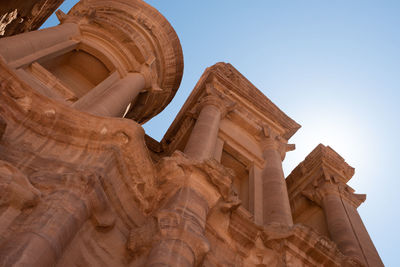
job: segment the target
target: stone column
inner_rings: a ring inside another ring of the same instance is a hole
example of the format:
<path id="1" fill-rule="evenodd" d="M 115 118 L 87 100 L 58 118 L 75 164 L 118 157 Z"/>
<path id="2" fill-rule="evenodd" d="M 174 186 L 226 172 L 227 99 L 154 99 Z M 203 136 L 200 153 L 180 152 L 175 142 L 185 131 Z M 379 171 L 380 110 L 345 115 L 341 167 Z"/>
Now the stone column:
<path id="1" fill-rule="evenodd" d="M 359 245 L 349 220 L 348 221 L 347 215 L 342 202 L 340 195 L 332 184 L 332 188 L 329 189 L 325 188 L 323 197 L 322 198 L 322 204 L 325 214 L 328 226 L 328 230 L 333 240 L 338 246 L 342 253 L 348 256 L 354 257 L 360 260 L 363 260 L 362 254 L 360 250 Z"/>
<path id="2" fill-rule="evenodd" d="M 128 106 L 145 87 L 146 83 L 143 75 L 139 73 L 128 73 L 124 78 L 118 79 L 110 85 L 108 79 L 101 83 L 76 102 L 73 105 L 74 108 L 99 116 L 118 117 L 122 117 L 124 114 Z"/>
<path id="3" fill-rule="evenodd" d="M 345 201 L 344 204 L 349 217 L 349 219 L 352 225 L 356 236 L 359 242 L 364 255 L 369 267 L 370 266 L 379 266 L 383 267 L 384 265 L 376 249 L 360 216 L 357 210 L 358 204 L 351 202 Z M 361 195 L 353 194 L 358 197 Z"/>
<path id="4" fill-rule="evenodd" d="M 25 33 L 5 38 L 0 39 L 0 54 L 9 65 L 15 68 L 17 68 L 49 55 L 61 51 L 68 52 L 66 51 L 71 50 L 76 46 L 78 42 L 70 39 L 80 34 L 78 25 L 74 23 L 67 23 L 46 29 Z"/>
<path id="5" fill-rule="evenodd" d="M 214 152 L 214 157 L 213 157 L 216 161 L 221 162 L 222 152 L 223 154 L 224 143 L 225 143 L 222 139 L 218 138 L 217 137 L 216 144 Z"/>
<path id="6" fill-rule="evenodd" d="M 263 224 L 263 188 L 262 174 L 262 170 L 254 164 L 253 165 L 250 169 L 249 176 L 249 186 L 250 190 L 249 207 L 250 212 L 254 215 L 254 222 L 259 225 Z"/>
<path id="7" fill-rule="evenodd" d="M 218 134 L 220 121 L 225 110 L 224 104 L 218 97 L 213 95 L 204 97 L 200 104 L 200 112 L 185 148 L 184 153 L 190 157 L 199 160 L 201 160 L 213 158 L 217 141 Z"/>
<path id="8" fill-rule="evenodd" d="M 173 196 L 162 210 L 157 214 L 158 225 L 163 238 L 152 248 L 145 266 L 171 266 L 188 267 L 197 266 L 199 260 L 203 258 L 204 254 L 209 250 L 209 244 L 204 235 L 204 231 L 208 212 L 208 204 L 206 200 L 194 190 L 188 187 L 183 187 Z"/>
<path id="9" fill-rule="evenodd" d="M 262 141 L 263 151 L 263 156 L 265 160 L 265 164 L 262 173 L 263 203 L 263 222 L 265 226 L 272 223 L 277 223 L 288 226 L 294 225 L 292 217 L 286 183 L 282 167 L 282 161 L 286 152 L 294 149 L 294 145 L 288 145 L 279 136 L 267 131 L 264 131 L 265 137 Z"/>
<path id="10" fill-rule="evenodd" d="M 0 266 L 31 266 L 35 267 L 50 266 L 54 266 L 63 253 L 67 246 L 88 218 L 92 215 L 99 226 L 109 226 L 113 224 L 113 218 L 104 215 L 105 211 L 108 207 L 104 193 L 93 179 L 93 176 L 85 176 L 73 175 L 65 178 L 68 184 L 71 183 L 72 188 L 59 188 L 43 198 L 41 203 L 30 215 L 18 231 L 7 241 L 0 248 Z"/>
<path id="11" fill-rule="evenodd" d="M 12 240 L 6 242 L 5 246 L 0 247 L 0 262 L 0 266 L 54 266 L 66 247 L 78 231 L 89 216 L 89 211 L 84 200 L 80 197 L 67 191 L 65 192 L 56 192 L 44 199 L 45 203 L 39 207 L 31 216 L 21 232 L 13 236 Z"/>
<path id="12" fill-rule="evenodd" d="M 32 208 L 38 204 L 40 197 L 40 191 L 33 187 L 26 176 L 14 166 L 8 162 L 0 160 L 0 206 L 6 209 L 0 214 L 0 240 L 3 239 L 7 229 L 12 225 L 14 220 L 27 208 Z M 0 131 L 2 121 L 0 116 Z M 1 138 L 1 131 L 0 136 Z"/>
<path id="13" fill-rule="evenodd" d="M 171 157 L 165 157 L 158 162 L 159 178 L 160 184 L 163 184 L 160 192 L 166 200 L 159 209 L 154 218 L 150 218 L 143 226 L 131 231 L 128 247 L 133 253 L 139 256 L 150 247 L 147 261 L 143 266 L 161 266 L 186 267 L 199 266 L 211 247 L 205 236 L 206 221 L 209 211 L 213 209 L 219 209 L 223 213 L 230 212 L 239 206 L 240 202 L 232 189 L 233 174 L 214 160 L 194 161 L 179 151 L 175 151 Z M 177 188 L 171 196 L 171 188 Z"/>
<path id="14" fill-rule="evenodd" d="M 367 261 L 367 257 L 366 253 L 363 249 L 363 245 L 360 241 L 362 240 L 362 236 L 358 236 L 356 229 L 361 226 L 354 223 L 361 223 L 352 220 L 351 210 L 362 203 L 365 199 L 365 195 L 353 194 L 347 185 L 341 183 L 337 183 L 330 179 L 328 179 L 321 182 L 312 190 L 305 191 L 303 194 L 321 206 L 324 211 L 329 233 L 332 239 L 337 245 L 340 251 L 345 255 L 355 259 L 367 266 L 383 266 L 378 255 L 378 259 L 371 262 Z M 365 245 L 370 246 L 370 244 L 366 244 Z"/>

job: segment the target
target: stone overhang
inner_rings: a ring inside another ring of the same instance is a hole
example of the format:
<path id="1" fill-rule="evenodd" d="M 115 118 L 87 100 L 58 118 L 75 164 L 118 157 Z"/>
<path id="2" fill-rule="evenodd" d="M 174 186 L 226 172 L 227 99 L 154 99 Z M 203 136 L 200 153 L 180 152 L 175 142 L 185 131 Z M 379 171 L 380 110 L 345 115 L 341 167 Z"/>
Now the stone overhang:
<path id="1" fill-rule="evenodd" d="M 354 174 L 355 170 L 335 151 L 331 147 L 320 144 L 287 176 L 286 181 L 288 189 L 289 197 L 293 198 L 296 195 L 300 193 L 309 185 L 329 172 L 329 175 L 335 175 L 335 178 L 339 180 L 343 183 L 347 183 L 351 179 Z"/>
<path id="2" fill-rule="evenodd" d="M 166 155 L 170 154 L 177 149 L 182 149 L 191 130 L 195 122 L 196 114 L 200 100 L 207 95 L 214 94 L 218 96 L 226 106 L 226 118 L 233 124 L 239 127 L 246 132 L 248 136 L 258 138 L 264 126 L 270 127 L 275 132 L 287 141 L 301 126 L 283 112 L 237 70 L 231 64 L 227 63 L 219 62 L 205 70 L 195 87 L 166 133 L 161 142 L 160 148 Z M 261 159 L 261 151 L 249 152 L 255 154 L 252 157 Z M 223 123 L 219 131 L 228 135 L 232 133 L 224 133 Z"/>

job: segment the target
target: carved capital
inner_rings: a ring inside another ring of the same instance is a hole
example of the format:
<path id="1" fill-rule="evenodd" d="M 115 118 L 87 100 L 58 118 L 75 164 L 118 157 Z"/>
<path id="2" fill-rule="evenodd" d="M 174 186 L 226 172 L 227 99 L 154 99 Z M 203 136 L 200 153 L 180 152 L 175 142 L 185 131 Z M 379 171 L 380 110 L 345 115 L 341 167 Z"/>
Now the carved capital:
<path id="1" fill-rule="evenodd" d="M 141 67 L 140 73 L 144 76 L 145 80 L 145 88 L 154 91 L 162 91 L 162 90 L 157 83 L 158 77 L 157 71 L 154 70 L 155 66 L 155 62 L 156 58 L 152 55 Z"/>
<path id="2" fill-rule="evenodd" d="M 159 181 L 164 186 L 160 189 L 168 193 L 171 186 L 175 191 L 184 186 L 192 187 L 193 190 L 203 195 L 208 202 L 210 208 L 217 204 L 218 199 L 222 199 L 226 204 L 232 208 L 236 208 L 240 202 L 236 194 L 233 189 L 232 184 L 234 174 L 232 170 L 224 167 L 213 159 L 201 161 L 190 159 L 183 152 L 175 151 L 170 158 L 164 158 L 160 161 L 158 166 L 159 172 Z M 206 186 L 206 188 L 198 186 Z"/>
<path id="3" fill-rule="evenodd" d="M 201 262 L 205 255 L 210 249 L 210 244 L 203 234 L 193 231 L 191 224 L 192 224 L 191 220 L 187 219 L 184 215 L 172 210 L 161 210 L 155 216 L 148 219 L 144 225 L 131 231 L 128 242 L 127 247 L 134 256 L 138 256 L 148 251 L 159 242 L 165 242 L 169 240 L 179 240 L 185 243 L 191 250 L 195 258 L 196 265 Z"/>
<path id="4" fill-rule="evenodd" d="M 58 9 L 55 13 L 57 17 L 57 18 L 61 24 L 65 22 L 67 20 L 68 16 L 68 15 L 63 12 L 63 11 L 59 9 L 59 11 Z"/>
<path id="5" fill-rule="evenodd" d="M 343 199 L 348 201 L 348 203 L 349 203 L 356 208 L 358 208 L 366 199 L 366 194 L 358 194 L 354 193 L 354 189 L 349 186 L 345 184 L 342 185 L 344 185 L 343 187 L 339 187 L 339 190 Z"/>
<path id="6" fill-rule="evenodd" d="M 295 150 L 295 145 L 293 144 L 287 144 L 287 141 L 274 131 L 268 126 L 264 125 L 263 127 L 262 125 L 262 130 L 260 136 L 260 141 L 263 151 L 270 150 L 278 151 L 281 156 L 281 159 L 284 160 L 286 153 L 287 152 Z"/>
<path id="7" fill-rule="evenodd" d="M 207 83 L 206 86 L 205 92 L 206 94 L 198 100 L 198 104 L 196 105 L 195 110 L 192 114 L 199 114 L 204 107 L 207 106 L 211 105 L 216 107 L 220 110 L 221 114 L 221 118 L 225 117 L 228 113 L 232 111 L 236 105 L 236 103 L 227 98 L 223 95 L 217 91 L 211 83 Z"/>
<path id="8" fill-rule="evenodd" d="M 35 206 L 38 202 L 39 198 L 41 194 L 30 182 L 25 175 L 12 165 L 4 161 L 0 161 L 0 206 L 5 205 L 10 205 L 20 210 L 24 208 L 29 207 Z"/>
<path id="9" fill-rule="evenodd" d="M 195 262 L 201 262 L 206 253 L 210 250 L 210 245 L 208 241 L 203 234 L 192 230 L 192 222 L 186 218 L 185 219 L 184 215 L 176 212 L 165 210 L 161 210 L 157 215 L 157 219 L 159 230 L 163 239 L 172 240 L 180 240 L 187 244 L 191 249 L 195 257 Z"/>
<path id="10" fill-rule="evenodd" d="M 94 221 L 97 227 L 112 227 L 115 221 L 115 217 L 112 211 L 106 195 L 102 188 L 99 175 L 95 173 L 82 171 L 82 172 L 67 173 L 61 174 L 56 174 L 44 172 L 40 172 L 36 173 L 30 177 L 33 184 L 39 188 L 47 189 L 51 193 L 67 191 L 75 195 L 85 203 L 89 213 Z"/>
<path id="11" fill-rule="evenodd" d="M 312 188 L 303 191 L 302 194 L 312 201 L 313 201 L 322 207 L 322 201 L 325 196 L 330 195 L 335 195 L 340 198 L 347 201 L 356 208 L 364 202 L 366 198 L 366 194 L 355 194 L 353 189 L 349 186 L 338 179 L 333 175 L 328 174 L 328 173 L 324 168 L 323 172 L 324 172 L 323 178 L 318 180 L 314 181 Z"/>

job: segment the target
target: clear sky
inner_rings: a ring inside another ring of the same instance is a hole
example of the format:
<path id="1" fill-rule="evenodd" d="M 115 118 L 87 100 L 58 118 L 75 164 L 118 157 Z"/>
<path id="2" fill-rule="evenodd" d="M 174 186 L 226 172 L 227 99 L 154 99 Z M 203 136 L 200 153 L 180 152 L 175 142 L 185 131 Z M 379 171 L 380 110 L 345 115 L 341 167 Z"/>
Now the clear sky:
<path id="1" fill-rule="evenodd" d="M 337 0 L 333 1 L 311 0 L 201 0 L 146 0 L 157 9 L 170 21 L 179 36 L 183 49 L 185 64 L 182 84 L 171 104 L 159 115 L 143 126 L 152 138 L 160 140 L 206 67 L 220 61 L 229 62 L 235 67 L 287 114 L 303 126 L 289 142 L 296 144 L 297 149 L 287 155 L 284 164 L 286 175 L 311 152 L 319 142 L 330 146 L 343 156 L 350 165 L 356 168 L 356 173 L 350 183 L 357 193 L 367 193 L 367 200 L 358 210 L 386 266 L 398 266 L 400 231 L 398 224 L 400 220 L 399 195 L 400 140 L 399 136 L 400 124 L 400 0 Z M 61 8 L 66 12 L 77 0 L 66 0 Z M 45 27 L 58 24 L 53 17 L 46 23 Z"/>

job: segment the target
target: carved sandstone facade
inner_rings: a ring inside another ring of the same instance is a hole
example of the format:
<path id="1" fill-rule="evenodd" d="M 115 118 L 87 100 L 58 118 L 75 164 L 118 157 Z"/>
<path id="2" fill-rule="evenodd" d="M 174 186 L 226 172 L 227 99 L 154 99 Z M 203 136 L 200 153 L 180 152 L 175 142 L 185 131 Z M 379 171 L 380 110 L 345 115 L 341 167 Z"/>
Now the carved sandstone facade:
<path id="1" fill-rule="evenodd" d="M 61 24 L 55 27 L 0 39 L 0 266 L 384 266 L 356 210 L 366 197 L 355 193 L 346 184 L 355 171 L 331 148 L 320 145 L 285 179 L 281 165 L 286 153 L 295 148 L 287 142 L 301 126 L 279 109 L 230 64 L 218 63 L 206 70 L 162 140 L 158 142 L 146 135 L 140 125 L 158 114 L 171 100 L 179 87 L 183 70 L 183 57 L 178 37 L 166 19 L 149 5 L 139 0 L 88 0 L 79 2 L 68 14 L 58 13 Z"/>
<path id="2" fill-rule="evenodd" d="M 0 2 L 0 37 L 5 36 L 9 36 L 38 29 L 46 20 L 65 0 L 15 0 L 9 1 L 5 0 Z"/>

